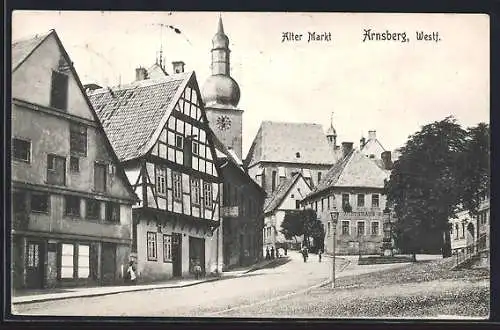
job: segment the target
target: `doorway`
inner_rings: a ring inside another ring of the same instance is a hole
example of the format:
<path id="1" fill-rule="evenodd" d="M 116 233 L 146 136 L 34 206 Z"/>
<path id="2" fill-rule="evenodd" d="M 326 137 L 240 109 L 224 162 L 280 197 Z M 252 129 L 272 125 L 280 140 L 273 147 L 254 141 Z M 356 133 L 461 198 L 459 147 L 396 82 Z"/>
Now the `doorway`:
<path id="1" fill-rule="evenodd" d="M 173 275 L 174 277 L 178 277 L 182 276 L 182 235 L 178 233 L 172 233 L 172 259 Z"/>
<path id="2" fill-rule="evenodd" d="M 32 241 L 27 241 L 26 262 L 26 287 L 32 289 L 36 289 L 43 288 L 44 284 L 44 274 L 45 254 L 44 243 L 40 242 Z"/>
<path id="3" fill-rule="evenodd" d="M 202 269 L 202 274 L 205 274 L 205 239 L 201 238 L 191 237 L 190 235 L 189 240 L 189 250 L 190 268 L 190 272 L 193 272 L 192 266 L 194 261 L 198 260 Z"/>
<path id="4" fill-rule="evenodd" d="M 101 262 L 101 280 L 103 285 L 110 285 L 115 282 L 116 266 L 116 245 L 112 243 L 102 243 Z"/>

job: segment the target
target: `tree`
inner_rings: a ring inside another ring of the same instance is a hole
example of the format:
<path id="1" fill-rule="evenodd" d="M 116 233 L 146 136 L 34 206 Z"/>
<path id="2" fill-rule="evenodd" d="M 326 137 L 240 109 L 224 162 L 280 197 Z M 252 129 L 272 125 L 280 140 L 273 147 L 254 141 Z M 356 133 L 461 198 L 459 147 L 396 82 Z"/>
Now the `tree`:
<path id="1" fill-rule="evenodd" d="M 280 230 L 283 234 L 287 240 L 293 239 L 297 240 L 297 237 L 304 235 L 304 229 L 303 218 L 299 211 L 293 210 L 289 210 L 291 211 L 286 211 Z"/>
<path id="2" fill-rule="evenodd" d="M 395 163 L 389 179 L 386 183 L 385 189 L 389 202 L 393 205 L 398 219 L 395 230 L 396 236 L 396 244 L 400 249 L 415 253 L 423 249 L 429 251 L 437 251 L 440 247 L 444 257 L 450 255 L 449 230 L 448 219 L 454 216 L 463 194 L 463 172 L 461 168 L 464 155 L 467 132 L 458 125 L 453 117 L 448 117 L 443 120 L 423 126 L 421 130 L 410 137 L 406 144 L 401 150 L 401 156 Z"/>
<path id="3" fill-rule="evenodd" d="M 309 247 L 309 237 L 313 238 L 314 242 L 313 246 L 316 251 L 319 248 L 323 248 L 324 235 L 325 235 L 322 223 L 317 217 L 316 212 L 311 209 L 304 210 L 291 210 L 286 212 L 281 227 L 281 231 L 287 240 L 293 238 L 296 240 L 298 236 L 303 236 L 305 244 Z"/>
<path id="4" fill-rule="evenodd" d="M 480 123 L 476 126 L 468 129 L 468 135 L 465 144 L 463 157 L 461 162 L 462 166 L 461 181 L 463 185 L 463 192 L 461 202 L 463 206 L 472 216 L 476 215 L 482 198 L 489 195 L 490 191 L 490 126 L 484 123 Z"/>

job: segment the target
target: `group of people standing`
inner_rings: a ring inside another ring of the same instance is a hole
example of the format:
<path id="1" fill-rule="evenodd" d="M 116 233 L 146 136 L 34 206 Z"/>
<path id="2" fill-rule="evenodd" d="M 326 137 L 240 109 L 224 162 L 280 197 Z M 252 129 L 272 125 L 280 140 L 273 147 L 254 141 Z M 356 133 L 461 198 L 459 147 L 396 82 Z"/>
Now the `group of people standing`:
<path id="1" fill-rule="evenodd" d="M 270 250 L 269 247 L 266 247 L 266 254 L 265 259 L 268 260 L 279 258 L 284 255 L 286 256 L 287 254 L 287 247 L 283 248 L 276 248 L 276 251 L 274 247 L 275 246 L 271 246 Z"/>

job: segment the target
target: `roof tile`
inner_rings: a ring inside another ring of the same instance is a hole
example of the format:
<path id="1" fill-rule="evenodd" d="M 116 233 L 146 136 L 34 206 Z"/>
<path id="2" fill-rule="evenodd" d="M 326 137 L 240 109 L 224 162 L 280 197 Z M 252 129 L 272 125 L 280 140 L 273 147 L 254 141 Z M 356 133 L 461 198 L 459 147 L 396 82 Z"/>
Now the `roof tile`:
<path id="1" fill-rule="evenodd" d="M 148 152 L 144 148 L 154 134 L 171 103 L 177 101 L 174 97 L 184 81 L 190 77 L 192 73 L 184 73 L 166 77 L 162 79 L 137 81 L 118 88 L 104 88 L 89 92 L 89 98 L 121 162 L 139 157 Z"/>

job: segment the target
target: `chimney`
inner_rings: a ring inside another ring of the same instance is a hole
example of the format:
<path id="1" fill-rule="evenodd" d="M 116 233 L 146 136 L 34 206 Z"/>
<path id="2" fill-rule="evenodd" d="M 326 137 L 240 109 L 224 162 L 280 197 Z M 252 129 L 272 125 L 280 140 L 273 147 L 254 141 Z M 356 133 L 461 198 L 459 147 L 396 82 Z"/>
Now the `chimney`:
<path id="1" fill-rule="evenodd" d="M 353 148 L 353 142 L 342 142 L 342 153 L 344 159 L 352 150 Z"/>
<path id="2" fill-rule="evenodd" d="M 375 130 L 372 130 L 368 131 L 369 136 L 367 137 L 372 140 L 376 139 L 376 132 Z"/>
<path id="3" fill-rule="evenodd" d="M 365 137 L 361 137 L 360 142 L 360 150 L 362 149 L 366 142 L 366 141 Z"/>
<path id="4" fill-rule="evenodd" d="M 393 164 L 391 158 L 391 151 L 385 151 L 381 153 L 381 158 L 383 162 L 384 166 L 384 169 L 389 170 L 391 170 Z"/>
<path id="5" fill-rule="evenodd" d="M 141 67 L 137 68 L 136 69 L 136 81 L 144 80 L 148 78 L 147 75 L 147 70 L 145 68 Z"/>
<path id="6" fill-rule="evenodd" d="M 184 68 L 185 64 L 183 61 L 174 61 L 173 63 L 172 61 L 173 69 L 173 73 L 175 74 L 179 73 L 183 73 L 184 72 Z"/>

